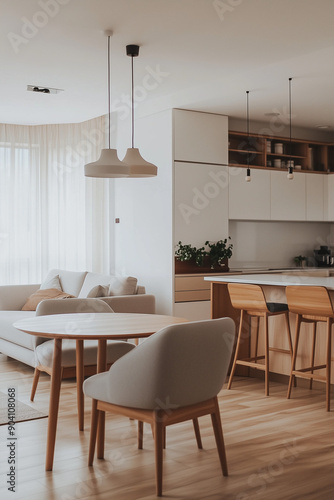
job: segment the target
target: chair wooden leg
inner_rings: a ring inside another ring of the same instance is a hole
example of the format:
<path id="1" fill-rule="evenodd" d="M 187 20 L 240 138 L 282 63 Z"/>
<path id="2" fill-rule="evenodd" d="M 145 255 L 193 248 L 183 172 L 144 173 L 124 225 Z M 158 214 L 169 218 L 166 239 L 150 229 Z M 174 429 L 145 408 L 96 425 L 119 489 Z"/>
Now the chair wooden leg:
<path id="1" fill-rule="evenodd" d="M 94 465 L 93 464 L 94 456 L 96 444 L 97 429 L 99 412 L 97 409 L 97 400 L 92 399 L 92 404 L 91 426 L 90 436 L 89 453 L 88 464 L 90 466 Z"/>
<path id="2" fill-rule="evenodd" d="M 165 427 L 162 422 L 158 412 L 155 412 L 154 430 L 155 452 L 155 458 L 156 480 L 156 492 L 157 496 L 162 496 L 162 485 L 163 463 L 163 449 L 164 439 Z"/>
<path id="3" fill-rule="evenodd" d="M 268 322 L 268 315 L 266 314 L 263 319 L 264 319 L 264 326 L 265 346 L 265 395 L 269 397 L 269 343 Z"/>
<path id="4" fill-rule="evenodd" d="M 143 434 L 144 426 L 142 421 L 138 421 L 137 440 L 138 438 L 138 449 L 143 449 Z"/>
<path id="5" fill-rule="evenodd" d="M 98 423 L 97 428 L 97 458 L 99 459 L 103 459 L 104 457 L 104 452 L 105 432 L 105 412 L 103 411 L 99 411 Z"/>
<path id="6" fill-rule="evenodd" d="M 332 319 L 328 317 L 327 322 L 327 350 L 326 355 L 327 353 L 326 368 L 326 410 L 330 412 L 330 394 L 331 372 L 331 339 Z"/>
<path id="7" fill-rule="evenodd" d="M 33 401 L 34 401 L 34 399 L 38 383 L 41 371 L 40 373 L 40 371 L 38 367 L 35 367 L 33 382 L 31 392 L 30 400 Z"/>
<path id="8" fill-rule="evenodd" d="M 242 332 L 242 331 L 244 312 L 245 311 L 241 310 L 240 320 L 238 336 L 236 349 L 233 363 L 228 383 L 227 388 L 228 389 L 232 388 L 231 387 L 237 363 L 239 350 L 240 349 Z"/>
<path id="9" fill-rule="evenodd" d="M 193 424 L 196 440 L 198 448 L 198 449 L 202 449 L 203 448 L 201 438 L 199 425 L 198 420 L 196 417 L 194 420 L 193 418 Z"/>
<path id="10" fill-rule="evenodd" d="M 301 315 L 298 314 L 296 320 L 295 338 L 293 352 L 293 357 L 291 366 L 291 370 L 288 389 L 287 398 L 290 399 L 292 386 L 295 376 L 293 372 L 295 371 L 296 362 L 298 347 L 300 333 L 301 323 Z"/>
<path id="11" fill-rule="evenodd" d="M 312 340 L 312 344 L 311 361 L 311 365 L 310 363 L 311 368 L 311 372 L 312 374 L 314 373 L 314 369 L 315 356 L 316 338 L 316 333 L 317 323 L 315 322 L 313 323 Z M 311 377 L 309 387 L 311 390 L 313 385 L 313 380 Z"/>
<path id="12" fill-rule="evenodd" d="M 215 408 L 214 413 L 211 414 L 211 418 L 219 457 L 222 470 L 224 476 L 228 476 L 228 471 L 226 455 L 223 434 L 221 422 L 220 413 L 217 397 L 214 397 L 214 404 Z"/>
<path id="13" fill-rule="evenodd" d="M 84 431 L 84 395 L 83 391 L 84 373 L 84 349 L 83 340 L 78 339 L 76 342 L 76 374 L 77 396 L 78 423 L 79 431 Z"/>

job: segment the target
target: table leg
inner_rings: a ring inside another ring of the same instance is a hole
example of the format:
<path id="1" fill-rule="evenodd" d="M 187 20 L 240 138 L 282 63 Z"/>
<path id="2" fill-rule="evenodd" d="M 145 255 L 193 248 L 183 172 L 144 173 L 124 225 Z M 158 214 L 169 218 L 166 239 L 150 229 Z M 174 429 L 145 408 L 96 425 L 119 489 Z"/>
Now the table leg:
<path id="1" fill-rule="evenodd" d="M 104 458 L 104 451 L 105 429 L 105 412 L 100 412 L 98 421 L 97 440 L 97 456 L 100 460 Z M 103 372 L 107 370 L 106 349 L 107 343 L 106 339 L 99 339 L 98 344 L 97 372 L 99 373 Z"/>
<path id="2" fill-rule="evenodd" d="M 77 339 L 76 342 L 76 372 L 77 394 L 77 403 L 78 417 L 79 431 L 84 431 L 84 395 L 83 391 L 84 373 L 84 358 L 83 360 L 84 353 L 83 344 L 83 340 Z"/>
<path id="3" fill-rule="evenodd" d="M 61 380 L 62 339 L 54 339 L 54 345 L 53 362 L 52 366 L 51 383 L 48 424 L 47 439 L 46 462 L 46 471 L 51 471 L 53 467 L 53 463 L 55 446 L 56 434 L 58 415 Z"/>

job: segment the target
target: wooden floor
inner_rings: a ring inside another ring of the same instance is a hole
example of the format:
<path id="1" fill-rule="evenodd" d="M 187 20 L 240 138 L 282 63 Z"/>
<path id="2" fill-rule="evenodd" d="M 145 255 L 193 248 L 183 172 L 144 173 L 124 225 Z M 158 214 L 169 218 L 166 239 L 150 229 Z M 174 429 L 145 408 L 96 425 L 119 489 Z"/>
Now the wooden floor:
<path id="1" fill-rule="evenodd" d="M 222 390 L 219 397 L 230 477 L 222 477 L 209 418 L 203 417 L 200 421 L 204 450 L 197 450 L 191 422 L 168 427 L 164 466 L 164 499 L 242 500 L 255 499 L 283 500 L 334 499 L 334 408 L 329 414 L 325 410 L 325 389 L 294 388 L 291 401 L 286 399 L 286 385 L 272 382 L 270 398 L 265 398 L 262 380 L 236 377 L 231 391 Z M 65 381 L 62 386 L 59 421 L 53 472 L 45 472 L 44 468 L 47 419 L 17 423 L 17 465 L 18 473 L 15 494 L 7 490 L 6 475 L 8 471 L 7 426 L 0 426 L 0 500 L 15 499 L 56 500 L 90 499 L 99 500 L 155 500 L 154 453 L 150 428 L 145 429 L 144 450 L 136 450 L 136 423 L 125 418 L 107 416 L 106 460 L 96 460 L 93 468 L 87 467 L 90 409 L 90 399 L 86 400 L 85 431 L 81 433 L 77 430 L 75 387 L 74 381 Z M 16 386 L 20 400 L 28 404 L 33 370 L 0 354 L 0 390 L 7 392 L 8 387 Z M 50 378 L 42 374 L 34 406 L 43 411 L 48 409 L 49 386 Z"/>

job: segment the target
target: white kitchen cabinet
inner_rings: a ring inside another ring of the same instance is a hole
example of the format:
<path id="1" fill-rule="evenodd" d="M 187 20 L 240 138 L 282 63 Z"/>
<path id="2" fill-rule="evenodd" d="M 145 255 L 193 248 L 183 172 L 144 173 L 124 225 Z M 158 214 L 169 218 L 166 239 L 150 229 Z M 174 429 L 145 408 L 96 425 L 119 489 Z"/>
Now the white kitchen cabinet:
<path id="1" fill-rule="evenodd" d="M 325 213 L 325 180 L 325 175 L 306 173 L 306 221 L 322 221 L 326 220 Z"/>
<path id="2" fill-rule="evenodd" d="M 175 109 L 173 113 L 174 125 L 174 160 L 179 161 L 198 162 L 220 164 L 227 164 L 228 160 L 228 116 Z"/>
<path id="3" fill-rule="evenodd" d="M 334 221 L 334 174 L 329 174 L 327 177 L 327 194 L 327 215 L 328 221 Z"/>
<path id="4" fill-rule="evenodd" d="M 203 246 L 206 240 L 216 241 L 228 237 L 228 168 L 223 166 L 218 166 L 210 164 L 201 164 L 181 162 L 175 162 L 174 181 L 174 240 L 176 245 L 180 240 L 184 244 L 190 244 L 193 246 Z"/>
<path id="5" fill-rule="evenodd" d="M 304 173 L 295 172 L 293 181 L 287 178 L 287 172 L 281 172 L 271 171 L 271 220 L 290 221 L 306 220 L 306 174 Z"/>
<path id="6" fill-rule="evenodd" d="M 251 169 L 251 182 L 245 182 L 246 168 L 229 167 L 229 219 L 242 220 L 270 220 L 270 171 L 255 169 Z"/>

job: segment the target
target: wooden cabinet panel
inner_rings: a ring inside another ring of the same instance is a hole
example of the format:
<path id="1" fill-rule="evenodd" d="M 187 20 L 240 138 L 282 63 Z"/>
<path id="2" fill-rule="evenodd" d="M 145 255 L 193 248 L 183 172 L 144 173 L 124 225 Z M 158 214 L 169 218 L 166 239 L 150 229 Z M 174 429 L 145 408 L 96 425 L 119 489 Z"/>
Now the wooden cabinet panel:
<path id="1" fill-rule="evenodd" d="M 245 182 L 246 169 L 242 168 L 229 168 L 229 219 L 250 220 L 270 220 L 270 171 L 251 169 L 251 182 Z"/>
<path id="2" fill-rule="evenodd" d="M 271 220 L 287 220 L 291 221 L 306 220 L 306 182 L 305 173 L 295 173 L 293 181 L 287 178 L 287 171 L 279 172 L 271 171 Z"/>

